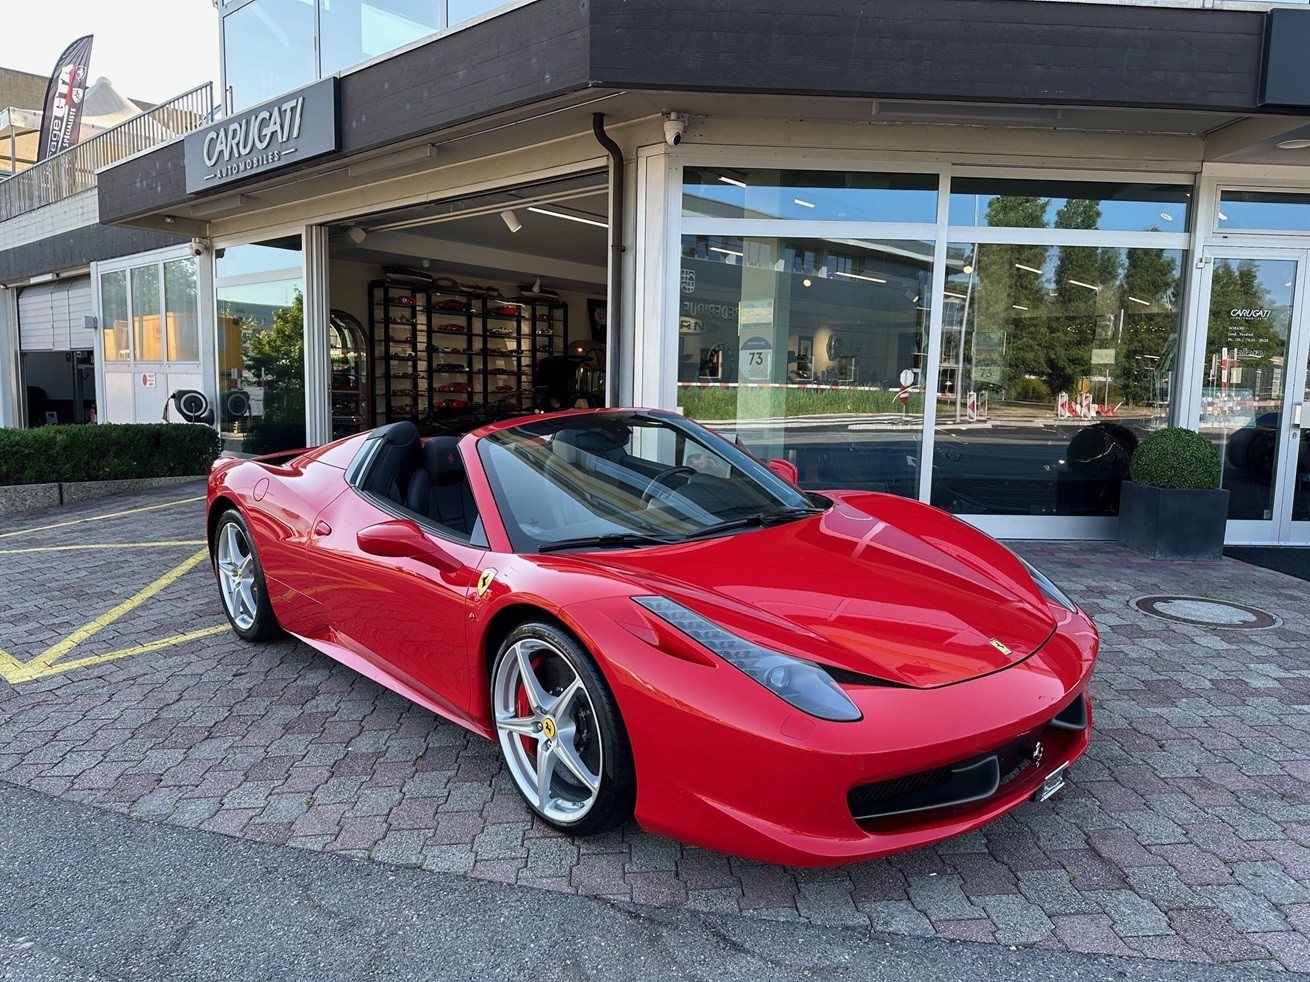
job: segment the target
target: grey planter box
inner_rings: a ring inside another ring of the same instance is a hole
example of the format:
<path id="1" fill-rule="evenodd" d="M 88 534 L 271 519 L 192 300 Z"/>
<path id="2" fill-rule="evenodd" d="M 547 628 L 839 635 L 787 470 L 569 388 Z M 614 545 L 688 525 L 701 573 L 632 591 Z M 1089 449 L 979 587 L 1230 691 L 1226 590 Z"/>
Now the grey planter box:
<path id="1" fill-rule="evenodd" d="M 1117 542 L 1141 555 L 1154 559 L 1182 561 L 1216 561 L 1222 558 L 1230 492 L 1225 489 L 1189 490 L 1165 490 L 1124 480 L 1121 487 Z"/>
<path id="2" fill-rule="evenodd" d="M 60 487 L 58 483 L 45 484 L 0 486 L 0 515 L 10 515 L 61 505 Z"/>
<path id="3" fill-rule="evenodd" d="M 197 485 L 197 494 L 203 493 L 204 476 L 193 476 L 152 478 L 106 481 L 0 486 L 0 516 L 16 514 L 84 502 L 117 495 L 190 484 Z"/>

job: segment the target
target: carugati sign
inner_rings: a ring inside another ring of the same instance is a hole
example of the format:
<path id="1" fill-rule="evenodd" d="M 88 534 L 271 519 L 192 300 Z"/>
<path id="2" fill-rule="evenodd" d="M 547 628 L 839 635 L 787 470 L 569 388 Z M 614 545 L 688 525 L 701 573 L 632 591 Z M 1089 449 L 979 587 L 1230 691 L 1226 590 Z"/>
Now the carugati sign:
<path id="1" fill-rule="evenodd" d="M 340 145 L 340 131 L 337 104 L 337 78 L 328 78 L 264 104 L 231 116 L 185 136 L 185 167 L 187 192 L 192 194 L 218 187 L 238 179 L 252 176 L 338 150 Z"/>

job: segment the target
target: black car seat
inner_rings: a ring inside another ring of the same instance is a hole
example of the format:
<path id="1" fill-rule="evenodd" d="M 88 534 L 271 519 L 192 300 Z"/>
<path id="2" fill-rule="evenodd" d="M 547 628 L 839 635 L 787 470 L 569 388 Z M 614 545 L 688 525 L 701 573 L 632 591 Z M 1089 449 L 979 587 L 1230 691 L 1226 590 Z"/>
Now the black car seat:
<path id="1" fill-rule="evenodd" d="M 381 447 L 360 489 L 391 500 L 397 504 L 405 505 L 405 494 L 414 473 L 422 467 L 422 445 L 418 430 L 412 422 L 402 421 L 379 428 L 371 438 L 381 440 Z"/>
<path id="2" fill-rule="evenodd" d="M 410 479 L 405 504 L 407 508 L 463 535 L 469 535 L 477 518 L 476 508 L 458 447 L 458 439 L 447 436 L 429 438 L 423 450 L 424 466 L 416 471 Z"/>

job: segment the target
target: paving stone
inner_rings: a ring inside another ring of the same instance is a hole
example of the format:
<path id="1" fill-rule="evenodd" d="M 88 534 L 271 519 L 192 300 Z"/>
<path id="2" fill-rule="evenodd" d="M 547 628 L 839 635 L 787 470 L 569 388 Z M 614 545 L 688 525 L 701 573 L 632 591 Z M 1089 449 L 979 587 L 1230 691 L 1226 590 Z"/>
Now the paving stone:
<path id="1" fill-rule="evenodd" d="M 899 935 L 930 937 L 936 935 L 936 929 L 932 921 L 909 902 L 901 900 L 877 900 L 858 903 L 858 909 L 865 914 L 873 931 Z"/>
<path id="2" fill-rule="evenodd" d="M 1020 896 L 1004 895 L 1000 896 L 985 896 L 977 898 L 977 903 L 984 909 L 995 928 L 994 935 L 996 941 L 1003 944 L 1024 945 L 1034 944 L 1053 935 L 1054 926 L 1042 909 Z"/>
<path id="3" fill-rule="evenodd" d="M 961 878 L 957 875 L 935 877 L 923 876 L 907 878 L 907 887 L 910 900 L 914 906 L 934 921 L 951 920 L 970 920 L 985 916 L 985 912 L 971 903 L 962 890 Z"/>

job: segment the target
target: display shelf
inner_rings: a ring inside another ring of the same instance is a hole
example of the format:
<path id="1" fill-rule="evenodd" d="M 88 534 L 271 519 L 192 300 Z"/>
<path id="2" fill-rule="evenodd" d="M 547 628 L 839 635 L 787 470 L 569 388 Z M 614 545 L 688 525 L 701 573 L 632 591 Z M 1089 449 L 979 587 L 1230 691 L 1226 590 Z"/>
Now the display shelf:
<path id="1" fill-rule="evenodd" d="M 450 408 L 454 401 L 483 406 L 518 388 L 532 388 L 536 362 L 561 352 L 567 344 L 567 304 L 556 300 L 512 301 L 488 292 L 444 290 L 378 280 L 369 284 L 369 344 L 374 374 L 370 409 L 372 426 L 407 418 L 417 423 L 430 411 Z M 407 316 L 396 318 L 398 310 L 407 311 Z"/>

